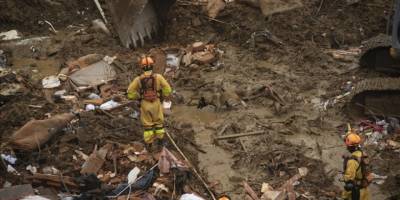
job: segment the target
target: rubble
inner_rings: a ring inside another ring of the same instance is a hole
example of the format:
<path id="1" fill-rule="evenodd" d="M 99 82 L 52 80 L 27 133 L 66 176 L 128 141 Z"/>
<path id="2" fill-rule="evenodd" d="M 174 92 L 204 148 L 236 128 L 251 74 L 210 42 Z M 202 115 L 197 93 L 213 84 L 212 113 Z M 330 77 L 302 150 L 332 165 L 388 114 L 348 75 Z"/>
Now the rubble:
<path id="1" fill-rule="evenodd" d="M 96 19 L 92 21 L 92 27 L 94 30 L 98 30 L 103 32 L 108 35 L 111 35 L 111 33 L 108 29 L 104 23 L 104 22 L 99 19 Z"/>
<path id="2" fill-rule="evenodd" d="M 121 104 L 112 100 L 109 101 L 104 103 L 99 106 L 100 109 L 105 110 L 110 110 L 119 106 L 120 104 L 121 106 Z"/>
<path id="3" fill-rule="evenodd" d="M 49 89 L 54 88 L 60 87 L 61 83 L 58 77 L 56 76 L 47 76 L 49 77 L 45 77 L 42 81 L 43 88 Z"/>
<path id="4" fill-rule="evenodd" d="M 104 61 L 99 61 L 97 62 L 89 65 L 84 68 L 81 69 L 72 73 L 69 77 L 73 86 L 78 90 L 83 89 L 89 87 L 97 86 L 101 84 L 103 84 L 115 79 L 116 73 L 114 69 L 114 68 Z"/>
<path id="5" fill-rule="evenodd" d="M 332 178 L 339 174 L 336 169 L 337 156 L 344 148 L 337 133 L 337 125 L 348 119 L 339 102 L 346 103 L 346 98 L 358 80 L 378 74 L 357 69 L 357 59 L 360 41 L 376 33 L 382 20 L 381 14 L 391 9 L 385 3 L 374 0 L 367 4 L 348 6 L 339 1 L 326 5 L 326 1 L 287 1 L 287 5 L 270 4 L 266 1 L 246 1 L 267 14 L 267 18 L 251 8 L 227 1 L 176 1 L 164 24 L 161 40 L 156 39 L 135 50 L 124 49 L 110 34 L 107 22 L 99 21 L 96 8 L 92 1 L 85 2 L 72 0 L 67 4 L 78 12 L 67 16 L 63 10 L 70 11 L 63 2 L 44 2 L 47 11 L 34 15 L 39 9 L 36 3 L 21 3 L 0 15 L 2 30 L 19 29 L 25 37 L 0 43 L 0 107 L 2 156 L 8 170 L 0 179 L 0 184 L 5 187 L 30 182 L 38 195 L 26 198 L 137 199 L 172 199 L 191 200 L 212 199 L 227 200 L 220 195 L 227 194 L 235 199 L 332 199 L 340 196 Z M 159 153 L 143 143 L 138 104 L 126 98 L 126 86 L 140 71 L 136 60 L 142 54 L 150 54 L 156 61 L 155 72 L 165 75 L 174 88 L 172 101 L 163 101 L 166 117 L 167 138 L 172 140 Z M 376 153 L 377 168 L 382 176 L 376 175 L 375 184 L 383 184 L 379 191 L 395 191 L 399 146 L 398 121 L 386 117 L 371 120 L 360 132 L 367 139 L 364 145 Z M 74 117 L 54 127 L 43 122 L 72 111 Z M 208 17 L 197 15 L 201 5 L 207 10 Z M 53 190 L 52 198 L 45 195 L 40 188 Z M 247 181 L 245 195 L 240 184 Z M 334 24 L 334 30 L 322 24 Z M 104 16 L 109 16 L 109 9 L 104 9 Z M 313 20 L 302 20 L 311 15 Z M 275 9 L 283 5 L 283 10 Z M 27 12 L 15 12 L 22 9 Z"/>
<path id="6" fill-rule="evenodd" d="M 287 1 L 283 0 L 238 0 L 239 3 L 241 3 L 249 5 L 253 7 L 259 7 L 261 10 L 263 15 L 265 16 L 269 16 L 276 13 L 284 12 L 303 7 L 302 1 L 294 0 Z"/>
<path id="7" fill-rule="evenodd" d="M 21 37 L 20 33 L 16 30 L 9 30 L 11 31 L 1 32 L 0 35 L 0 40 L 13 40 L 20 39 Z"/>
<path id="8" fill-rule="evenodd" d="M 7 65 L 7 56 L 6 56 L 4 51 L 0 49 L 0 69 L 5 68 Z"/>
<path id="9" fill-rule="evenodd" d="M 1 154 L 1 157 L 2 159 L 10 164 L 14 165 L 16 163 L 17 159 L 15 156 L 9 155 Z"/>
<path id="10" fill-rule="evenodd" d="M 55 134 L 67 125 L 73 118 L 75 114 L 61 114 L 51 117 L 53 118 L 42 120 L 32 120 L 30 121 L 17 131 L 10 137 L 10 144 L 15 148 L 25 150 L 33 150 L 38 148 L 45 143 Z"/>
<path id="11" fill-rule="evenodd" d="M 85 158 L 85 162 L 82 166 L 82 168 L 80 172 L 82 174 L 97 174 L 97 173 L 100 169 L 105 161 L 105 158 L 108 152 L 111 148 L 111 146 L 110 145 L 106 145 L 104 146 L 98 150 L 95 148 L 90 156 L 86 159 Z"/>
<path id="12" fill-rule="evenodd" d="M 0 189 L 0 196 L 2 200 L 7 200 L 22 199 L 27 196 L 35 194 L 33 189 L 31 185 L 30 184 L 27 184 L 23 185 L 18 185 L 10 187 L 7 187 Z"/>
<path id="13" fill-rule="evenodd" d="M 224 0 L 209 0 L 207 4 L 208 16 L 211 18 L 216 18 L 219 12 L 223 10 L 225 8 L 226 4 Z"/>
<path id="14" fill-rule="evenodd" d="M 195 194 L 184 194 L 178 199 L 181 200 L 204 200 L 203 198 L 198 196 Z"/>

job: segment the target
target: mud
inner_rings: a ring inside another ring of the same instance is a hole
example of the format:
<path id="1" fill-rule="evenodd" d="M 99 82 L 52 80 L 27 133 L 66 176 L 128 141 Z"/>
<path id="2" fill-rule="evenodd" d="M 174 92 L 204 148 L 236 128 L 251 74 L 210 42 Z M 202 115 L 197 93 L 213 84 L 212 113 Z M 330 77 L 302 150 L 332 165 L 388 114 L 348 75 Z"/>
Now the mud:
<path id="1" fill-rule="evenodd" d="M 43 96 L 39 80 L 44 76 L 56 73 L 67 61 L 91 53 L 99 53 L 118 56 L 118 61 L 127 71 L 120 71 L 115 83 L 122 93 L 137 73 L 136 56 L 146 52 L 153 47 L 185 47 L 196 41 L 210 42 L 223 53 L 217 62 L 218 66 L 213 64 L 181 66 L 176 77 L 172 79 L 176 94 L 172 115 L 167 117 L 169 131 L 188 155 L 190 159 L 206 178 L 217 194 L 226 193 L 234 199 L 244 199 L 241 182 L 246 181 L 260 195 L 261 184 L 265 182 L 277 188 L 296 173 L 299 167 L 307 167 L 311 172 L 294 187 L 297 192 L 319 199 L 332 199 L 339 196 L 342 185 L 338 180 L 342 170 L 342 154 L 346 152 L 341 136 L 345 122 L 356 123 L 350 120 L 342 102 L 327 110 L 321 110 L 320 103 L 343 92 L 340 86 L 348 80 L 356 81 L 372 75 L 364 70 L 349 70 L 349 64 L 334 59 L 325 50 L 359 46 L 362 41 L 385 31 L 390 12 L 390 1 L 367 0 L 348 6 L 342 1 L 313 1 L 303 1 L 304 6 L 290 11 L 263 17 L 258 9 L 238 4 L 229 4 L 214 21 L 205 17 L 202 6 L 176 4 L 171 11 L 164 35 L 142 48 L 133 51 L 122 48 L 116 39 L 89 29 L 90 20 L 99 17 L 92 3 L 73 1 L 68 5 L 61 3 L 65 11 L 60 11 L 57 6 L 53 7 L 42 17 L 53 17 L 56 29 L 60 29 L 60 33 L 51 36 L 50 42 L 35 55 L 25 48 L 12 49 L 11 68 L 27 74 L 27 79 L 33 86 L 26 86 L 27 92 L 12 98 L 0 107 L 1 124 L 0 128 L 1 142 L 7 141 L 9 135 L 32 118 L 43 119 L 46 113 L 64 113 L 79 105 L 71 103 L 49 103 Z M 56 167 L 63 170 L 66 175 L 78 176 L 78 165 L 72 158 L 73 150 L 78 149 L 89 155 L 96 144 L 101 146 L 108 142 L 125 145 L 135 141 L 142 141 L 140 121 L 128 117 L 134 109 L 129 107 L 112 113 L 115 118 L 96 112 L 82 115 L 79 122 L 55 137 L 39 152 L 18 152 L 18 156 L 23 162 L 17 166 L 22 172 L 26 165 L 34 163 L 43 166 L 55 163 Z M 27 35 L 50 35 L 46 28 L 26 19 L 39 18 L 38 9 L 47 8 L 48 1 L 16 4 L 9 1 L 0 8 L 0 31 L 16 28 Z M 371 186 L 373 199 L 384 199 L 397 193 L 399 182 L 398 152 L 384 150 L 373 162 L 376 173 L 389 176 L 383 186 Z M 249 132 L 263 129 L 266 134 L 226 140 L 214 140 L 216 136 Z M 20 177 L 7 175 L 0 179 L 0 185 L 12 179 L 15 184 L 23 182 Z M 260 88 L 270 88 L 281 97 L 279 101 L 268 93 L 261 95 Z M 130 165 L 126 159 L 126 164 L 117 169 L 122 174 L 129 173 Z M 204 190 L 198 182 L 194 181 L 192 187 L 204 194 Z M 112 163 L 106 163 L 104 170 L 112 171 Z M 80 11 L 87 10 L 82 16 L 68 10 Z M 26 15 L 18 15 L 17 11 L 27 9 Z M 263 33 L 270 33 L 275 39 L 264 37 Z M 199 110 L 198 104 L 203 101 L 207 104 Z M 200 152 L 190 142 L 194 143 L 205 152 Z M 72 23 L 78 27 L 65 28 Z M 28 105 L 41 105 L 40 109 Z M 10 10 L 6 15 L 1 11 Z M 83 32 L 76 32 L 83 27 Z"/>

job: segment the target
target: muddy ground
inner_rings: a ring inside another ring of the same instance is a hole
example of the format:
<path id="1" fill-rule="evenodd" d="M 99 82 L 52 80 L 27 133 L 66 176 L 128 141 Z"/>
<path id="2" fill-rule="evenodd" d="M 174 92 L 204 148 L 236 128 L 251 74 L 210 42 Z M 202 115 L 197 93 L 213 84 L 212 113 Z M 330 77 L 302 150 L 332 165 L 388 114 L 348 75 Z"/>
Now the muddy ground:
<path id="1" fill-rule="evenodd" d="M 90 21 L 99 17 L 92 2 L 70 1 L 34 1 L 19 3 L 8 1 L 0 7 L 0 32 L 15 29 L 21 31 L 25 37 L 38 36 L 50 36 L 50 40 L 35 45 L 41 50 L 34 54 L 26 49 L 8 49 L 11 68 L 19 71 L 32 85 L 17 96 L 2 100 L 0 110 L 1 121 L 0 128 L 1 141 L 7 141 L 8 136 L 31 119 L 44 119 L 46 113 L 56 114 L 70 111 L 78 105 L 68 103 L 49 103 L 43 96 L 40 78 L 57 73 L 67 61 L 92 53 L 101 53 L 107 55 L 117 55 L 118 59 L 128 70 L 120 72 L 118 78 L 114 83 L 122 93 L 137 73 L 136 57 L 154 47 L 185 47 L 196 41 L 210 42 L 223 52 L 217 65 L 192 65 L 180 68 L 180 72 L 172 81 L 176 94 L 172 115 L 168 116 L 168 128 L 209 182 L 216 186 L 212 189 L 218 194 L 226 193 L 234 199 L 243 199 L 242 181 L 247 181 L 259 195 L 262 182 L 267 182 L 275 188 L 297 173 L 298 167 L 307 167 L 310 172 L 295 188 L 296 192 L 305 195 L 301 199 L 333 199 L 340 196 L 341 183 L 337 181 L 343 166 L 341 157 L 345 150 L 340 137 L 347 122 L 356 123 L 349 118 L 343 102 L 323 112 L 319 106 L 320 102 L 343 93 L 341 86 L 348 80 L 356 82 L 366 76 L 371 76 L 371 72 L 361 69 L 353 69 L 357 62 L 344 62 L 334 59 L 326 50 L 359 47 L 361 42 L 380 33 L 385 33 L 391 9 L 391 1 L 367 0 L 349 6 L 343 1 L 327 1 L 312 0 L 303 2 L 304 7 L 266 17 L 262 15 L 258 9 L 239 4 L 229 4 L 214 21 L 206 17 L 203 6 L 177 3 L 170 12 L 166 32 L 161 42 L 150 42 L 140 49 L 128 50 L 121 47 L 117 39 L 90 29 Z M 133 108 L 114 111 L 115 119 L 98 112 L 82 115 L 79 123 L 63 134 L 55 137 L 39 152 L 17 152 L 18 158 L 23 161 L 17 168 L 23 171 L 25 165 L 32 164 L 46 166 L 53 163 L 66 174 L 78 177 L 77 165 L 72 159 L 73 150 L 79 148 L 89 155 L 95 144 L 102 145 L 110 141 L 124 145 L 132 141 L 141 141 L 141 128 L 138 120 L 128 118 Z M 400 167 L 396 165 L 399 154 L 393 151 L 380 151 L 372 149 L 378 155 L 374 159 L 373 169 L 378 174 L 390 176 L 383 186 L 371 185 L 373 199 L 385 199 L 398 194 Z M 262 130 L 266 134 L 226 140 L 215 140 L 216 136 Z M 257 89 L 267 85 L 280 96 L 281 102 L 267 95 L 257 95 Z M 41 19 L 50 20 L 59 32 L 56 36 L 48 30 L 48 26 L 36 23 Z M 3 173 L 0 188 L 7 179 L 15 184 L 23 182 L 21 178 Z M 262 36 L 265 32 L 274 35 L 273 40 Z M 194 181 L 194 187 L 203 192 L 201 185 Z M 120 168 L 119 173 L 128 173 L 129 168 Z M 205 106 L 199 109 L 200 100 L 205 99 Z M 198 151 L 189 141 L 198 145 L 203 151 Z M 105 164 L 105 172 L 113 167 Z M 42 108 L 33 108 L 28 105 L 40 105 Z M 80 28 L 85 28 L 84 32 L 76 33 Z M 31 71 L 37 68 L 38 74 Z"/>

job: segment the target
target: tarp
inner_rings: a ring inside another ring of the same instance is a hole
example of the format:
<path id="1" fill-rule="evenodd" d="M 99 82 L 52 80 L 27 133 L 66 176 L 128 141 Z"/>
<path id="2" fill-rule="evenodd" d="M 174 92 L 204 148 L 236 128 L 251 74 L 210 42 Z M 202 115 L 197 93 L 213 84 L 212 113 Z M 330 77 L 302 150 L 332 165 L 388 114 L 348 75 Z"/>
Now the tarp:
<path id="1" fill-rule="evenodd" d="M 102 60 L 98 62 L 97 62 L 79 70 L 70 75 L 69 77 L 73 84 L 77 86 L 78 87 L 85 87 L 96 86 L 107 82 L 115 79 L 116 77 L 116 73 L 113 67 L 104 61 Z"/>
<path id="2" fill-rule="evenodd" d="M 10 143 L 13 147 L 17 149 L 28 150 L 32 150 L 36 149 L 48 141 L 51 137 L 53 135 L 58 131 L 65 127 L 73 118 L 75 114 L 68 113 L 56 115 L 48 119 L 40 120 L 32 120 L 27 123 L 22 127 L 11 135 L 10 139 Z"/>

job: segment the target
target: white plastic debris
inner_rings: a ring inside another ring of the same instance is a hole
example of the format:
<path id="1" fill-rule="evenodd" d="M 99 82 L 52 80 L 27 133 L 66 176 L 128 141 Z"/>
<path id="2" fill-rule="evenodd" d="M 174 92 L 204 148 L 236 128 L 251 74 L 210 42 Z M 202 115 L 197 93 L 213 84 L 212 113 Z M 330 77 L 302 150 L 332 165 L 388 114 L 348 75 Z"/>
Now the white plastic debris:
<path id="1" fill-rule="evenodd" d="M 42 170 L 43 173 L 46 174 L 51 174 L 55 175 L 59 174 L 59 170 L 57 169 L 53 166 L 46 166 L 48 167 L 44 167 Z"/>
<path id="2" fill-rule="evenodd" d="M 382 133 L 376 131 L 371 133 L 367 133 L 364 135 L 367 135 L 367 138 L 364 144 L 367 145 L 377 145 L 379 140 L 381 140 L 383 136 Z"/>
<path id="3" fill-rule="evenodd" d="M 111 57 L 106 55 L 103 59 L 106 63 L 111 64 L 112 64 L 117 57 L 115 56 Z"/>
<path id="4" fill-rule="evenodd" d="M 309 170 L 307 170 L 309 169 L 305 167 L 302 167 L 298 168 L 298 171 L 301 177 L 303 177 L 307 175 Z"/>
<path id="5" fill-rule="evenodd" d="M 60 97 L 66 94 L 67 91 L 65 90 L 59 90 L 55 92 L 54 95 L 56 96 L 60 96 Z"/>
<path id="6" fill-rule="evenodd" d="M 30 195 L 28 196 L 27 196 L 19 200 L 50 200 L 50 199 L 37 195 Z"/>
<path id="7" fill-rule="evenodd" d="M 379 185 L 382 185 L 388 177 L 389 176 L 383 176 L 373 173 L 371 173 L 372 178 L 373 178 L 372 182 Z"/>
<path id="8" fill-rule="evenodd" d="M 137 178 L 139 173 L 140 173 L 140 169 L 136 167 L 130 171 L 127 178 L 128 178 L 128 184 L 134 183 L 135 182 Z"/>
<path id="9" fill-rule="evenodd" d="M 37 168 L 35 166 L 29 165 L 26 167 L 26 171 L 27 169 L 29 171 L 33 174 L 37 173 Z"/>
<path id="10" fill-rule="evenodd" d="M 86 111 L 90 111 L 95 110 L 95 105 L 91 104 L 87 104 L 85 108 Z"/>
<path id="11" fill-rule="evenodd" d="M 12 173 L 19 175 L 18 171 L 16 171 L 16 169 L 10 165 L 7 165 L 7 172 Z"/>
<path id="12" fill-rule="evenodd" d="M 10 164 L 14 165 L 16 163 L 17 159 L 17 158 L 11 155 L 9 155 L 1 154 L 1 158 L 6 161 Z"/>
<path id="13" fill-rule="evenodd" d="M 178 58 L 176 54 L 167 54 L 166 59 L 167 66 L 179 67 L 180 61 L 179 56 Z"/>
<path id="14" fill-rule="evenodd" d="M 11 31 L 1 32 L 0 35 L 0 40 L 9 40 L 20 39 L 21 37 L 18 31 L 16 30 L 9 30 Z"/>
<path id="15" fill-rule="evenodd" d="M 101 98 L 98 94 L 94 93 L 92 93 L 88 95 L 88 98 L 91 99 L 100 99 Z"/>
<path id="16" fill-rule="evenodd" d="M 134 119 L 138 119 L 139 117 L 139 112 L 135 110 L 129 115 L 129 116 Z"/>
<path id="17" fill-rule="evenodd" d="M 180 198 L 179 200 L 206 200 L 194 194 L 183 194 Z"/>
<path id="18" fill-rule="evenodd" d="M 77 99 L 77 97 L 73 95 L 64 95 L 60 97 L 66 101 L 76 101 Z"/>
<path id="19" fill-rule="evenodd" d="M 47 88 L 47 89 L 51 88 L 55 88 L 60 86 L 61 84 L 61 83 L 58 77 L 53 75 L 51 76 L 45 77 L 42 81 L 43 88 Z"/>
<path id="20" fill-rule="evenodd" d="M 111 34 L 109 30 L 103 21 L 99 19 L 96 19 L 92 21 L 92 25 L 93 29 L 97 30 L 101 30 L 103 32 L 108 35 L 112 35 Z"/>
<path id="21" fill-rule="evenodd" d="M 153 195 L 157 195 L 163 191 L 167 192 L 168 194 L 169 190 L 164 184 L 155 182 L 153 185 L 153 187 L 154 187 L 156 188 L 153 194 Z"/>
<path id="22" fill-rule="evenodd" d="M 3 188 L 7 188 L 12 186 L 12 183 L 11 183 L 7 181 L 5 181 L 4 185 L 3 183 Z"/>
<path id="23" fill-rule="evenodd" d="M 262 183 L 261 192 L 264 193 L 268 191 L 272 191 L 273 189 L 273 187 L 268 183 Z"/>
<path id="24" fill-rule="evenodd" d="M 171 109 L 172 103 L 171 101 L 163 101 L 163 108 L 166 109 Z"/>
<path id="25" fill-rule="evenodd" d="M 107 102 L 101 105 L 100 104 L 100 109 L 105 110 L 109 110 L 114 108 L 120 105 L 121 104 L 112 100 L 111 100 Z"/>

